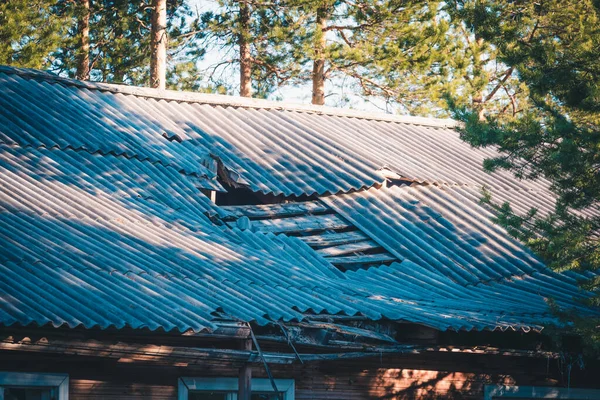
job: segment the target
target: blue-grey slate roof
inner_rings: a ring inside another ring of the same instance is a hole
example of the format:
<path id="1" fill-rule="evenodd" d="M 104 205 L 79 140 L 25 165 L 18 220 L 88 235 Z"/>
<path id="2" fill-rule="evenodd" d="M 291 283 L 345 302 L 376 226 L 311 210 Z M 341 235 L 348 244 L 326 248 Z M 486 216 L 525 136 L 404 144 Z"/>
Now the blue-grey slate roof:
<path id="1" fill-rule="evenodd" d="M 575 298 L 588 296 L 576 287 L 581 275 L 552 273 L 532 254 L 490 221 L 491 214 L 478 203 L 479 186 L 485 184 L 520 207 L 551 207 L 552 197 L 545 182 L 520 182 L 504 173 L 492 175 L 481 172 L 481 160 L 491 152 L 469 148 L 443 121 L 393 118 L 297 107 L 203 95 L 188 95 L 67 80 L 36 71 L 0 67 L 0 282 L 0 324 L 136 328 L 188 331 L 211 330 L 222 313 L 238 319 L 258 322 L 300 320 L 308 313 L 359 315 L 425 324 L 440 329 L 539 329 L 554 321 L 545 302 L 551 297 L 564 307 L 576 307 L 586 314 L 599 312 L 581 307 Z M 231 215 L 202 194 L 200 189 L 224 190 L 217 180 L 217 163 L 221 163 L 232 180 L 257 192 L 291 195 L 324 195 L 321 200 L 400 261 L 390 265 L 343 273 L 299 238 L 234 228 L 214 221 Z M 384 167 L 419 186 L 382 187 Z"/>

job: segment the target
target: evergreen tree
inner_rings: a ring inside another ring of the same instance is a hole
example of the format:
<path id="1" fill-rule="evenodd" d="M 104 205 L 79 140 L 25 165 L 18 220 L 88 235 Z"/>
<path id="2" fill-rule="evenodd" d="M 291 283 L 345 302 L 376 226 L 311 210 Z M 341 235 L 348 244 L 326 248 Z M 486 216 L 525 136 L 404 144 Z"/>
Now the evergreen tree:
<path id="1" fill-rule="evenodd" d="M 51 56 L 52 61 L 51 68 L 54 72 L 77 78 L 82 54 L 89 54 L 89 76 L 91 80 L 115 83 L 124 83 L 136 85 L 150 85 L 152 38 L 151 34 L 153 5 L 150 0 L 135 2 L 128 0 L 90 0 L 88 9 L 69 0 L 58 0 L 56 7 L 57 13 L 64 16 L 68 29 L 56 51 Z M 166 36 L 169 42 L 169 52 L 167 59 L 171 61 L 167 66 L 173 69 L 180 63 L 194 62 L 204 54 L 197 46 L 197 38 L 202 35 L 198 28 L 198 17 L 193 15 L 185 0 L 167 0 L 167 13 Z M 82 51 L 81 21 L 86 11 L 89 16 L 88 29 L 88 51 Z M 189 85 L 193 86 L 192 81 L 186 80 Z"/>
<path id="2" fill-rule="evenodd" d="M 516 112 L 526 97 L 526 91 L 510 68 L 496 58 L 496 49 L 492 44 L 468 29 L 462 9 L 453 1 L 418 1 L 389 0 L 382 2 L 363 2 L 347 8 L 343 24 L 328 27 L 339 36 L 337 54 L 338 59 L 333 61 L 336 68 L 356 81 L 355 91 L 368 98 L 379 98 L 385 100 L 387 110 L 394 109 L 401 112 L 421 115 L 448 116 L 445 98 L 449 93 L 457 103 L 476 107 L 481 114 L 510 115 Z"/>
<path id="3" fill-rule="evenodd" d="M 0 2 L 0 64 L 34 68 L 44 68 L 51 62 L 49 55 L 62 45 L 66 19 L 57 13 L 55 0 L 11 0 Z"/>
<path id="4" fill-rule="evenodd" d="M 576 0 L 569 2 L 546 0 L 541 2 L 464 0 L 458 7 L 470 32 L 495 46 L 498 60 L 508 67 L 528 89 L 529 107 L 522 107 L 509 119 L 487 114 L 483 121 L 477 108 L 454 105 L 455 115 L 466 123 L 461 136 L 475 146 L 497 146 L 502 155 L 486 161 L 485 167 L 490 170 L 501 168 L 513 171 L 519 179 L 547 178 L 558 198 L 554 212 L 550 215 L 540 215 L 534 208 L 526 215 L 516 215 L 508 204 L 496 205 L 499 221 L 514 235 L 528 244 L 553 267 L 559 270 L 597 271 L 600 266 L 600 217 L 598 211 L 600 203 L 600 60 L 598 53 L 600 46 L 600 3 L 592 0 Z M 600 321 L 588 320 L 575 325 L 575 330 L 600 348 Z M 600 278 L 595 274 L 584 286 L 598 294 L 590 300 L 591 305 L 600 306 Z"/>
<path id="5" fill-rule="evenodd" d="M 82 80 L 89 80 L 90 74 L 90 42 L 89 33 L 90 11 L 90 0 L 80 0 L 80 7 L 77 11 L 77 22 L 78 20 L 77 32 L 79 39 L 78 51 L 76 63 L 77 64 L 76 71 L 76 78 Z"/>
<path id="6" fill-rule="evenodd" d="M 247 1 L 243 0 L 239 4 L 239 16 L 238 20 L 239 30 L 237 37 L 239 53 L 240 85 L 240 97 L 251 97 L 252 89 L 252 66 L 250 42 L 251 41 L 250 32 L 250 6 Z"/>
<path id="7" fill-rule="evenodd" d="M 290 6 L 301 8 L 305 28 L 298 41 L 299 51 L 293 53 L 294 59 L 301 71 L 297 76 L 297 81 L 312 81 L 312 104 L 321 105 L 325 103 L 325 98 L 332 94 L 336 83 L 348 77 L 365 81 L 369 81 L 367 74 L 373 66 L 372 44 L 366 36 L 365 31 L 380 29 L 388 23 L 394 12 L 388 9 L 387 1 L 360 0 L 356 2 L 348 0 L 290 0 Z M 330 87 L 327 91 L 326 82 L 329 82 Z"/>
<path id="8" fill-rule="evenodd" d="M 328 1 L 320 1 L 315 11 L 315 17 L 313 39 L 312 41 L 313 49 L 312 92 L 312 104 L 321 105 L 325 105 L 325 81 L 327 77 L 326 69 L 326 50 L 327 42 L 326 38 L 328 26 L 328 22 L 334 9 L 335 4 L 328 4 Z"/>
<path id="9" fill-rule="evenodd" d="M 278 87 L 296 78 L 300 71 L 294 52 L 298 51 L 298 44 L 303 36 L 302 19 L 298 9 L 285 1 L 235 0 L 221 0 L 219 10 L 205 12 L 202 16 L 202 24 L 200 29 L 206 33 L 202 44 L 207 50 L 218 49 L 222 56 L 215 65 L 211 66 L 208 76 L 212 84 L 228 92 L 234 91 L 233 86 L 224 75 L 227 69 L 239 69 L 239 92 L 241 96 L 267 97 Z"/>

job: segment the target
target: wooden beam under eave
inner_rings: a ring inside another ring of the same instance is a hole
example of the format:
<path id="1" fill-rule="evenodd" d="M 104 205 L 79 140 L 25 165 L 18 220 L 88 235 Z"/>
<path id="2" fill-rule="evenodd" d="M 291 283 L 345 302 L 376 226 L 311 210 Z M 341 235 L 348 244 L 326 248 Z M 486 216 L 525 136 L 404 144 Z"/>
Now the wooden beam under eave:
<path id="1" fill-rule="evenodd" d="M 251 394 L 252 390 L 251 386 L 252 374 L 252 369 L 251 364 L 246 362 L 242 366 L 239 370 L 238 389 L 238 400 L 251 400 Z M 252 351 L 252 340 L 248 339 L 243 341 L 242 342 L 241 350 L 248 351 Z"/>

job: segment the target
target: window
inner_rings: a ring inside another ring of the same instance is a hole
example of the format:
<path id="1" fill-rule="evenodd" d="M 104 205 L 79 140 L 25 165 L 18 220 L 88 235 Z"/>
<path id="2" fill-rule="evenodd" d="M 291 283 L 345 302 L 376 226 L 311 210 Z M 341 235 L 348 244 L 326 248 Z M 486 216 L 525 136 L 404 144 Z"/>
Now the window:
<path id="1" fill-rule="evenodd" d="M 0 372 L 0 400 L 68 400 L 68 374 L 63 374 L 30 373 L 12 372 Z"/>
<path id="2" fill-rule="evenodd" d="M 484 400 L 494 400 L 499 399 L 503 400 L 516 399 L 536 399 L 547 398 L 558 399 L 581 400 L 595 400 L 600 399 L 600 390 L 567 388 L 545 387 L 519 386 L 495 386 L 487 385 L 485 388 Z"/>
<path id="3" fill-rule="evenodd" d="M 237 400 L 238 382 L 238 378 L 199 378 L 185 377 L 179 379 L 178 396 L 178 400 Z M 277 400 L 269 379 L 260 379 L 254 378 L 251 383 L 252 387 L 251 400 Z M 275 379 L 276 387 L 285 400 L 294 400 L 294 379 Z"/>

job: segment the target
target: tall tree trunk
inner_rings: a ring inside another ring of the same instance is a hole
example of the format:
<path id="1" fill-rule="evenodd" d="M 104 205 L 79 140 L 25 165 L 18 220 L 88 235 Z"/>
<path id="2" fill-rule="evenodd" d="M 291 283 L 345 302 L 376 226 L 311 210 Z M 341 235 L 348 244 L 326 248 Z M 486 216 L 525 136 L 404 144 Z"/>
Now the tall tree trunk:
<path id="1" fill-rule="evenodd" d="M 240 59 L 239 61 L 240 65 L 240 96 L 245 97 L 251 97 L 252 86 L 251 75 L 251 57 L 249 40 L 249 33 L 250 29 L 249 25 L 250 19 L 250 9 L 247 0 L 240 0 L 239 29 L 238 40 Z"/>
<path id="2" fill-rule="evenodd" d="M 81 10 L 78 19 L 78 26 L 77 26 L 79 37 L 79 47 L 77 57 L 76 78 L 80 80 L 89 80 L 90 76 L 90 58 L 89 54 L 90 50 L 89 27 L 90 17 L 90 0 L 80 0 Z"/>
<path id="3" fill-rule="evenodd" d="M 325 60 L 326 32 L 325 30 L 327 22 L 327 10 L 324 6 L 317 10 L 316 29 L 315 52 L 315 58 L 313 64 L 313 71 L 312 78 L 313 82 L 312 99 L 312 104 L 319 105 L 324 105 L 325 101 Z"/>
<path id="4" fill-rule="evenodd" d="M 166 0 L 153 0 L 152 18 L 151 25 L 151 58 L 150 79 L 151 87 L 161 89 L 165 89 L 166 81 L 166 67 L 167 45 L 167 36 L 166 27 L 167 23 L 166 6 Z"/>
<path id="5" fill-rule="evenodd" d="M 120 68 L 116 68 L 114 72 L 113 71 L 112 82 L 117 83 L 124 83 L 125 71 Z"/>

